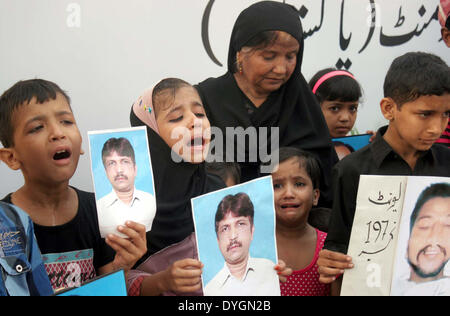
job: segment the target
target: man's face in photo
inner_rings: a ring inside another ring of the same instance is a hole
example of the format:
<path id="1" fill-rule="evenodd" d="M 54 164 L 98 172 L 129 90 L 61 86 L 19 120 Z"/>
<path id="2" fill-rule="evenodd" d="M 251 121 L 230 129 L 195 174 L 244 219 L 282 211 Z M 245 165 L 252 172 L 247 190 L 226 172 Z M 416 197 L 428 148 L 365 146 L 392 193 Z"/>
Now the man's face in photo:
<path id="1" fill-rule="evenodd" d="M 415 275 L 420 279 L 434 279 L 443 277 L 443 273 L 445 266 L 449 259 L 450 253 L 450 198 L 436 197 L 427 201 L 422 207 L 412 230 L 408 246 L 408 260 Z"/>
<path id="2" fill-rule="evenodd" d="M 115 191 L 118 192 L 131 192 L 134 188 L 134 184 L 135 178 L 137 174 L 137 168 L 131 157 L 124 156 L 120 156 L 117 152 L 113 151 L 110 156 L 105 157 L 105 168 L 107 176 Z"/>
<path id="3" fill-rule="evenodd" d="M 238 264 L 248 259 L 250 245 L 253 238 L 254 228 L 248 216 L 243 216 L 237 217 L 230 211 L 219 223 L 217 233 L 218 242 L 220 250 L 225 260 L 229 264 Z"/>

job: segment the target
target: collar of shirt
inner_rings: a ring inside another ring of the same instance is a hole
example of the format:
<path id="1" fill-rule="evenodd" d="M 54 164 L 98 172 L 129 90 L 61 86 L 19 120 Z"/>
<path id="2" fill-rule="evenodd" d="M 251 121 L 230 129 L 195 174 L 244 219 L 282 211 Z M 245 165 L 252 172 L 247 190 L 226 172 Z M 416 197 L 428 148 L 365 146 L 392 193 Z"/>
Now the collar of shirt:
<path id="1" fill-rule="evenodd" d="M 225 261 L 224 266 L 224 267 L 221 271 L 220 279 L 219 279 L 221 286 L 225 285 L 226 282 L 231 278 L 238 280 L 238 279 L 233 276 L 232 276 L 231 272 L 230 272 L 226 262 Z M 254 261 L 250 256 L 248 259 L 246 268 L 244 276 L 240 281 L 243 282 L 245 281 L 248 275 L 249 271 L 255 271 L 255 266 Z"/>
<path id="2" fill-rule="evenodd" d="M 388 126 L 384 126 L 379 129 L 375 138 L 372 144 L 371 149 L 372 154 L 377 167 L 380 168 L 383 163 L 387 157 L 391 156 L 397 159 L 402 159 L 386 141 L 383 136 L 387 130 Z M 431 162 L 435 159 L 434 148 L 435 144 L 429 150 L 422 153 L 419 159 L 430 159 Z"/>
<path id="3" fill-rule="evenodd" d="M 111 206 L 116 203 L 121 203 L 126 204 L 121 201 L 117 196 L 116 192 L 113 189 L 109 195 L 108 193 L 107 200 L 106 206 Z M 135 201 L 136 200 L 140 200 L 139 191 L 134 188 L 132 200 L 130 205 L 126 205 L 128 206 L 132 207 L 134 205 Z"/>

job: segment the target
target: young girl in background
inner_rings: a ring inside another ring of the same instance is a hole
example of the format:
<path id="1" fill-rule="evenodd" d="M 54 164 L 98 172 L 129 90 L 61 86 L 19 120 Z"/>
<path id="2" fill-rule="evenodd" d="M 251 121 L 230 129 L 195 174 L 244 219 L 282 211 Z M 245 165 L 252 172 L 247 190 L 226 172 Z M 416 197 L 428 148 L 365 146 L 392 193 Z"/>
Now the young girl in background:
<path id="1" fill-rule="evenodd" d="M 353 128 L 357 117 L 357 113 L 362 93 L 361 87 L 354 77 L 350 72 L 338 70 L 331 68 L 327 68 L 316 73 L 310 81 L 309 85 L 317 99 L 321 107 L 324 116 L 327 123 L 331 138 L 338 138 L 347 136 Z"/>
<path id="2" fill-rule="evenodd" d="M 288 278 L 286 282 L 280 284 L 282 296 L 330 296 L 330 286 L 319 283 L 317 260 L 326 238 L 327 234 L 311 226 L 307 221 L 312 207 L 316 206 L 320 195 L 319 189 L 320 173 L 320 168 L 315 158 L 309 153 L 296 148 L 284 147 L 279 150 L 279 163 L 278 168 L 272 175 L 274 190 L 276 217 L 276 230 L 277 246 L 279 259 L 284 261 L 288 267 L 292 268 L 293 272 Z"/>

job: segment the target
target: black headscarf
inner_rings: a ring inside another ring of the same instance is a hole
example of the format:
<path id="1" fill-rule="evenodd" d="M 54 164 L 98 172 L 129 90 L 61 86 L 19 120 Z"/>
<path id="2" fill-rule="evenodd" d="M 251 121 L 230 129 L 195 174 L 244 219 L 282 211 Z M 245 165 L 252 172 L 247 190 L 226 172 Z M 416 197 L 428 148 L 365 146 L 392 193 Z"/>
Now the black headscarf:
<path id="1" fill-rule="evenodd" d="M 130 114 L 130 120 L 131 126 L 146 126 L 153 171 L 157 207 L 157 211 L 153 222 L 151 231 L 147 233 L 147 243 L 148 253 L 136 264 L 139 264 L 149 256 L 168 246 L 181 241 L 190 235 L 194 231 L 194 227 L 191 206 L 191 198 L 225 187 L 224 183 L 218 176 L 212 175 L 206 173 L 205 163 L 197 164 L 188 163 L 183 161 L 179 163 L 174 162 L 171 155 L 172 151 L 165 141 L 160 137 L 158 133 L 141 120 L 136 114 L 133 107 Z"/>
<path id="2" fill-rule="evenodd" d="M 279 147 L 293 146 L 312 152 L 319 160 L 322 169 L 321 194 L 320 206 L 331 206 L 331 195 L 329 182 L 332 167 L 338 160 L 332 145 L 327 125 L 319 105 L 301 72 L 304 47 L 303 31 L 298 11 L 290 5 L 272 1 L 263 1 L 255 4 L 242 11 L 235 24 L 231 36 L 228 59 L 228 72 L 222 77 L 208 79 L 198 85 L 198 89 L 211 125 L 218 127 L 225 133 L 227 127 L 241 127 L 245 129 L 249 127 L 279 127 Z M 237 52 L 241 50 L 255 35 L 267 31 L 284 31 L 294 37 L 300 43 L 300 48 L 297 58 L 297 64 L 291 78 L 279 89 L 271 94 L 263 104 L 258 108 L 250 106 L 251 102 L 239 88 L 233 75 Z M 258 143 L 245 144 L 245 162 L 241 164 L 243 181 L 249 180 L 259 176 L 259 169 L 260 161 L 250 163 L 249 152 L 258 152 Z M 259 141 L 271 148 L 270 137 Z M 248 112 L 251 107 L 253 112 Z M 235 138 L 232 142 L 236 143 Z"/>
<path id="3" fill-rule="evenodd" d="M 232 31 L 229 48 L 228 59 L 228 71 L 232 73 L 234 70 L 234 66 L 236 59 L 236 55 L 250 40 L 261 32 L 270 31 L 282 31 L 287 33 L 294 37 L 298 42 L 301 47 L 297 56 L 297 66 L 294 72 L 300 74 L 304 48 L 303 29 L 298 12 L 294 7 L 290 5 L 272 1 L 261 1 L 249 7 L 241 12 L 236 21 Z"/>

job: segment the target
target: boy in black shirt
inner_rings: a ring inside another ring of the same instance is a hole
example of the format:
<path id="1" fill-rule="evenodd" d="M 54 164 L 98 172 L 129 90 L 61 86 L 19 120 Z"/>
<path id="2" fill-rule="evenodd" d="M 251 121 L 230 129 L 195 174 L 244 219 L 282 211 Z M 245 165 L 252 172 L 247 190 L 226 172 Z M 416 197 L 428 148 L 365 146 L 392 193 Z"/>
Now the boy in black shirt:
<path id="1" fill-rule="evenodd" d="M 34 223 L 36 236 L 46 269 L 54 290 L 76 286 L 100 274 L 104 274 L 122 268 L 128 271 L 146 251 L 146 235 L 144 226 L 131 222 L 117 228 L 130 239 L 121 238 L 115 235 L 108 235 L 105 242 L 100 236 L 94 195 L 69 186 L 69 181 L 76 170 L 80 154 L 82 154 L 81 143 L 82 139 L 74 118 L 68 96 L 53 82 L 37 79 L 18 82 L 0 97 L 0 140 L 4 146 L 0 151 L 0 158 L 13 170 L 21 170 L 25 181 L 24 185 L 3 200 L 18 206 L 28 213 Z"/>
<path id="2" fill-rule="evenodd" d="M 428 53 L 408 53 L 395 59 L 387 74 L 384 85 L 384 97 L 380 104 L 382 113 L 389 122 L 389 126 L 380 129 L 374 142 L 359 151 L 348 156 L 336 165 L 333 174 L 334 198 L 332 216 L 326 242 L 318 262 L 321 282 L 328 283 L 335 281 L 338 275 L 353 267 L 352 258 L 346 255 L 354 217 L 360 175 L 400 175 L 423 176 L 450 176 L 450 148 L 434 144 L 447 126 L 450 109 L 450 69 L 442 59 Z"/>

